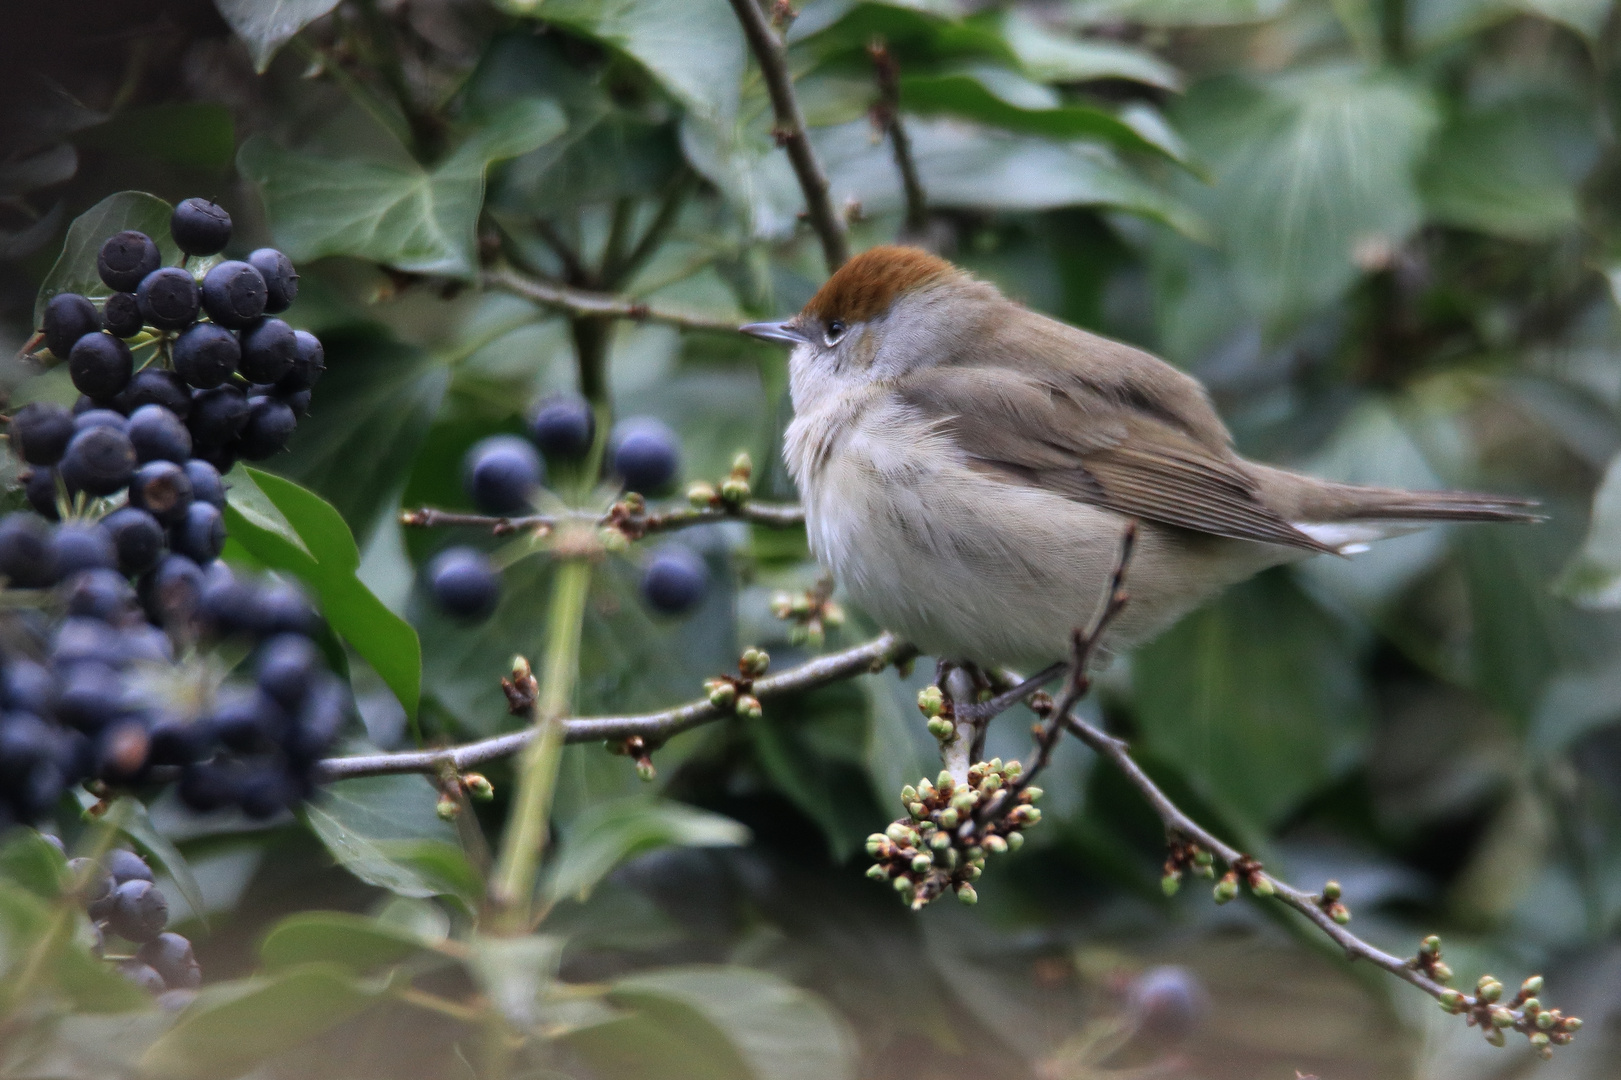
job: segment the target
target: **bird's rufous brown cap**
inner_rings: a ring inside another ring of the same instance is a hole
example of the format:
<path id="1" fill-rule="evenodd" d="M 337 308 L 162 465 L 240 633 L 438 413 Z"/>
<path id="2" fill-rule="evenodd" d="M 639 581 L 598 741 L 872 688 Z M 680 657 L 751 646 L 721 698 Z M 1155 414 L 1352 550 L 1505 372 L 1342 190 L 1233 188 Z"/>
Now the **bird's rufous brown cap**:
<path id="1" fill-rule="evenodd" d="M 885 312 L 896 298 L 929 283 L 961 273 L 952 264 L 922 249 L 900 246 L 879 246 L 853 257 L 831 276 L 805 306 L 804 311 L 824 323 L 836 319 L 849 323 L 864 322 Z"/>

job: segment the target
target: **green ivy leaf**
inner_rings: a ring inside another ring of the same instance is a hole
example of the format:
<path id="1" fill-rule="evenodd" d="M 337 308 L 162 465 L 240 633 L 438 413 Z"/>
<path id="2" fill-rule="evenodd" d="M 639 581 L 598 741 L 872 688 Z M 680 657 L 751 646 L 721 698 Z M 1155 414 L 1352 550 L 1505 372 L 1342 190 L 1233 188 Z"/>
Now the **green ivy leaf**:
<path id="1" fill-rule="evenodd" d="M 729 818 L 674 802 L 641 797 L 634 797 L 598 804 L 580 814 L 570 824 L 557 855 L 549 868 L 543 891 L 552 903 L 571 896 L 583 899 L 617 865 L 637 855 L 663 846 L 736 846 L 748 842 L 748 829 Z"/>
<path id="2" fill-rule="evenodd" d="M 336 966 L 309 965 L 266 979 L 212 987 L 201 996 L 176 1025 L 149 1048 L 140 1061 L 142 1074 L 167 1080 L 227 1080 L 335 1026 L 378 1001 L 379 991 L 359 984 Z"/>
<path id="3" fill-rule="evenodd" d="M 394 775 L 341 781 L 327 786 L 317 800 L 304 808 L 306 821 L 336 859 L 362 881 L 408 897 L 455 895 L 476 904 L 479 890 L 473 884 L 470 897 L 464 894 L 476 877 L 456 843 L 454 829 L 436 816 L 437 790 L 424 776 Z"/>
<path id="4" fill-rule="evenodd" d="M 276 924 L 261 944 L 260 954 L 267 971 L 274 973 L 308 963 L 325 962 L 334 963 L 355 974 L 398 963 L 430 946 L 430 942 L 396 924 L 345 912 L 314 911 L 295 914 Z"/>
<path id="5" fill-rule="evenodd" d="M 138 230 L 148 235 L 157 244 L 165 264 L 177 262 L 181 254 L 169 235 L 170 204 L 152 195 L 137 191 L 122 191 L 107 197 L 73 220 L 69 228 L 63 250 L 41 284 L 34 308 L 34 326 L 42 325 L 44 309 L 51 297 L 64 292 L 78 293 L 100 301 L 113 292 L 100 279 L 96 264 L 101 245 L 112 235 L 123 230 Z"/>
<path id="6" fill-rule="evenodd" d="M 37 896 L 52 901 L 60 895 L 68 881 L 65 857 L 36 830 L 28 828 L 18 828 L 5 834 L 5 843 L 0 846 L 0 877 L 21 886 Z"/>
<path id="7" fill-rule="evenodd" d="M 216 6 L 232 29 L 247 47 L 257 72 L 263 73 L 278 50 L 308 24 L 325 15 L 337 6 L 338 0 L 215 0 Z"/>
<path id="8" fill-rule="evenodd" d="M 561 134 L 566 127 L 562 111 L 548 99 L 526 99 L 510 102 L 481 120 L 456 150 L 431 170 L 403 156 L 389 159 L 340 159 L 282 148 L 261 135 L 247 140 L 238 155 L 239 170 L 260 185 L 275 238 L 294 261 L 342 254 L 381 263 L 402 271 L 467 278 L 477 272 L 475 222 L 483 204 L 485 172 L 490 163 L 528 153 Z"/>
<path id="9" fill-rule="evenodd" d="M 1176 69 L 1148 52 L 1109 40 L 1073 38 L 1036 22 L 1017 10 L 1004 14 L 1002 25 L 1003 35 L 1022 67 L 1032 78 L 1051 83 L 1072 83 L 1104 79 L 1123 79 L 1172 91 L 1181 90 L 1181 79 Z"/>
<path id="10" fill-rule="evenodd" d="M 245 466 L 234 472 L 225 514 L 230 535 L 265 566 L 297 576 L 317 593 L 327 622 L 374 668 L 398 699 L 409 717 L 414 716 L 419 702 L 421 681 L 421 650 L 415 630 L 386 607 L 357 577 L 361 556 L 348 526 L 331 504 L 290 480 Z M 269 520 L 259 496 L 273 507 L 300 542 L 296 547 L 274 520 Z M 249 492 L 249 485 L 257 489 L 258 497 Z"/>

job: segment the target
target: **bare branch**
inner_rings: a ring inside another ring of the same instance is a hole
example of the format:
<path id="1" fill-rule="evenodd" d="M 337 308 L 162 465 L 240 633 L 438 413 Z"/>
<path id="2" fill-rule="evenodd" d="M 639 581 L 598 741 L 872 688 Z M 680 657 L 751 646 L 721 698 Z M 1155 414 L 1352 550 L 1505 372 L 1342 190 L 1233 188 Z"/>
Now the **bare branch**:
<path id="1" fill-rule="evenodd" d="M 772 29 L 756 0 L 730 0 L 763 75 L 775 114 L 777 140 L 786 150 L 805 197 L 807 218 L 820 240 L 829 274 L 835 271 L 849 259 L 849 247 L 844 223 L 833 207 L 829 192 L 830 184 L 809 142 L 804 118 L 794 93 L 785 46 Z"/>
<path id="2" fill-rule="evenodd" d="M 623 297 L 581 289 L 528 277 L 509 269 L 493 269 L 483 273 L 482 282 L 486 287 L 502 289 L 538 303 L 577 315 L 617 318 L 664 323 L 686 330 L 734 333 L 738 329 L 734 321 L 672 310 Z"/>
<path id="3" fill-rule="evenodd" d="M 918 174 L 909 139 L 899 113 L 899 65 L 881 38 L 868 45 L 868 52 L 874 64 L 880 97 L 872 109 L 873 122 L 890 140 L 897 169 L 901 175 L 905 204 L 904 230 L 907 235 L 922 238 L 928 224 L 925 193 Z"/>
<path id="4" fill-rule="evenodd" d="M 796 504 L 761 503 L 749 500 L 740 503 L 701 508 L 682 508 L 665 511 L 626 512 L 622 501 L 604 515 L 585 512 L 557 514 L 538 514 L 512 518 L 445 511 L 429 508 L 403 512 L 400 518 L 402 525 L 417 527 L 469 526 L 489 529 L 497 535 L 533 529 L 552 529 L 565 522 L 617 527 L 634 540 L 653 532 L 669 531 L 712 522 L 735 520 L 774 527 L 790 528 L 804 523 L 804 510 Z"/>
<path id="5" fill-rule="evenodd" d="M 532 728 L 453 747 L 436 750 L 332 758 L 321 762 L 317 779 L 323 782 L 367 776 L 407 773 L 441 774 L 446 769 L 459 771 L 519 752 L 536 734 Z M 807 662 L 784 672 L 755 679 L 750 692 L 759 700 L 798 693 L 874 671 L 912 656 L 914 650 L 887 632 L 866 643 Z M 566 743 L 639 738 L 660 742 L 682 731 L 732 715 L 704 698 L 684 705 L 655 713 L 615 717 L 568 718 L 562 721 Z"/>

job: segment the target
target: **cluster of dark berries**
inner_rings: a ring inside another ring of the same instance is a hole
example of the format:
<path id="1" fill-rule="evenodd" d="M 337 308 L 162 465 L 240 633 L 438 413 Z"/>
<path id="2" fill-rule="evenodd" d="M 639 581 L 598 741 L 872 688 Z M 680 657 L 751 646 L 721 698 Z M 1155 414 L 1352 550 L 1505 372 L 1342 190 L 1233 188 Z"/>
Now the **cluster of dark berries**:
<path id="1" fill-rule="evenodd" d="M 547 463 L 579 463 L 589 454 L 596 432 L 595 414 L 588 401 L 576 394 L 554 394 L 544 399 L 530 412 L 525 435 L 494 435 L 471 446 L 463 461 L 463 489 L 481 513 L 512 518 L 533 512 L 535 500 L 546 479 Z M 606 468 L 628 491 L 654 495 L 666 492 L 676 479 L 680 464 L 679 440 L 673 431 L 656 419 L 638 416 L 616 425 L 608 441 Z M 466 545 L 443 550 L 427 567 L 426 578 L 435 603 L 448 614 L 468 621 L 488 618 L 500 600 L 500 573 L 486 554 Z M 702 600 L 709 576 L 702 560 L 688 548 L 671 545 L 653 556 L 644 573 L 642 593 L 650 606 L 663 613 L 686 614 Z"/>
<path id="2" fill-rule="evenodd" d="M 200 812 L 234 805 L 254 817 L 267 817 L 307 796 L 315 764 L 352 710 L 347 687 L 328 670 L 313 640 L 321 620 L 291 584 L 240 578 L 218 559 L 226 542 L 224 470 L 239 456 L 258 457 L 282 448 L 322 363 L 319 342 L 263 314 L 284 309 L 297 289 L 291 266 L 277 251 L 255 252 L 251 263 L 219 263 L 203 277 L 202 302 L 211 322 L 197 322 L 197 286 L 188 270 L 157 267 L 157 247 L 142 233 L 120 233 L 100 250 L 101 277 L 117 292 L 98 313 L 86 298 L 66 293 L 51 299 L 44 334 L 52 351 L 65 356 L 83 396 L 74 410 L 48 403 L 26 404 L 8 422 L 9 445 L 28 467 L 24 492 L 38 515 L 20 511 L 0 519 L 0 579 L 7 591 L 21 590 L 0 621 L 0 820 L 38 821 L 74 783 L 132 786 L 178 777 L 180 798 Z M 170 230 L 188 256 L 217 253 L 229 239 L 230 217 L 220 208 L 193 198 L 175 210 Z M 210 657 L 194 647 L 224 641 L 252 652 L 251 683 L 222 683 Z M 203 375 L 187 342 L 207 334 L 228 342 L 230 363 Z M 155 359 L 139 373 L 120 335 L 146 334 Z M 121 296 L 133 296 L 135 316 L 120 322 Z"/>
<path id="3" fill-rule="evenodd" d="M 30 489 L 36 503 L 55 500 L 55 493 L 105 495 L 122 488 L 139 462 L 202 459 L 225 473 L 237 459 L 261 460 L 283 451 L 310 402 L 310 391 L 324 369 L 324 353 L 318 338 L 277 318 L 296 298 L 298 277 L 286 256 L 273 248 L 256 249 L 245 260 L 199 261 L 199 273 L 183 266 L 163 267 L 157 243 L 132 229 L 110 237 L 99 250 L 98 273 L 111 292 L 98 308 L 88 296 L 63 292 L 48 300 L 41 334 L 52 355 L 67 362 L 71 379 L 81 395 L 74 414 L 103 411 L 131 419 L 144 412 L 139 441 L 129 430 L 131 445 L 72 446 L 73 432 L 54 419 L 48 433 L 70 439 L 58 449 L 54 442 L 40 442 Z M 223 208 L 194 197 L 174 210 L 169 231 L 187 260 L 219 254 L 231 238 L 231 218 Z M 151 349 L 152 358 L 137 371 L 135 352 Z"/>
<path id="4" fill-rule="evenodd" d="M 182 935 L 165 931 L 169 917 L 167 901 L 155 884 L 152 870 L 141 856 L 125 849 L 112 849 L 98 862 L 83 858 L 70 859 L 68 866 L 76 879 L 85 881 L 81 895 L 96 934 L 95 951 L 136 984 L 155 995 L 170 991 L 193 991 L 203 980 L 189 940 Z M 131 949 L 109 949 L 109 939 L 122 939 Z"/>
<path id="5" fill-rule="evenodd" d="M 967 785 L 960 785 L 944 770 L 933 784 L 926 777 L 916 786 L 904 787 L 900 796 L 910 815 L 891 824 L 885 832 L 870 835 L 865 850 L 877 861 L 867 872 L 873 880 L 891 880 L 895 889 L 916 911 L 951 888 L 965 904 L 978 902 L 972 882 L 980 876 L 986 855 L 1018 849 L 1024 842 L 1022 830 L 1040 821 L 1040 810 L 1033 805 L 1041 796 L 1041 789 L 1017 784 L 1024 771 L 1018 761 L 1003 763 L 1000 758 L 970 766 Z M 983 806 L 992 812 L 984 821 L 974 821 Z"/>

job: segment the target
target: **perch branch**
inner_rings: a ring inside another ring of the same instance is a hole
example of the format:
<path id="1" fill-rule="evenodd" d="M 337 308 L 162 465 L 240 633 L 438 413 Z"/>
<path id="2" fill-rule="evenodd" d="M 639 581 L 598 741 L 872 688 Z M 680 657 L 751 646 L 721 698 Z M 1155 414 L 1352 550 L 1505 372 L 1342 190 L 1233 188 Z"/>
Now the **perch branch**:
<path id="1" fill-rule="evenodd" d="M 368 776 L 408 773 L 437 775 L 447 768 L 460 771 L 519 752 L 535 735 L 532 728 L 443 749 L 331 758 L 321 762 L 318 779 L 324 782 Z M 914 650 L 887 632 L 863 644 L 815 659 L 788 670 L 753 680 L 751 694 L 762 700 L 805 691 L 874 671 L 911 656 Z M 732 715 L 704 698 L 675 708 L 641 715 L 568 718 L 561 721 L 566 743 L 637 738 L 663 740 L 688 729 Z"/>
<path id="2" fill-rule="evenodd" d="M 828 272 L 833 273 L 849 259 L 848 240 L 843 222 L 831 203 L 829 181 L 809 142 L 804 116 L 795 96 L 788 64 L 786 47 L 771 28 L 757 0 L 730 0 L 764 78 L 775 115 L 777 140 L 786 150 L 805 197 L 807 218 L 820 240 Z"/>
<path id="3" fill-rule="evenodd" d="M 538 303 L 577 315 L 617 318 L 664 323 L 686 330 L 734 333 L 738 325 L 733 321 L 657 307 L 651 304 L 605 293 L 595 292 L 528 277 L 509 269 L 496 269 L 484 272 L 481 280 L 485 286 L 504 290 Z"/>
<path id="4" fill-rule="evenodd" d="M 588 512 L 532 515 L 512 518 L 444 511 L 428 508 L 403 512 L 400 519 L 403 525 L 417 527 L 469 526 L 489 529 L 498 535 L 530 529 L 552 529 L 565 522 L 617 527 L 634 539 L 655 532 L 669 531 L 718 521 L 737 520 L 774 527 L 792 527 L 804 523 L 804 510 L 796 504 L 759 503 L 751 501 L 712 507 L 633 513 L 623 512 L 624 503 L 619 503 L 605 515 Z"/>
<path id="5" fill-rule="evenodd" d="M 896 166 L 902 181 L 905 205 L 904 231 L 909 236 L 922 237 L 928 224 L 925 193 L 919 177 L 909 138 L 899 113 L 899 66 L 886 44 L 880 39 L 868 45 L 868 53 L 873 62 L 880 95 L 870 112 L 875 126 L 889 138 Z"/>

